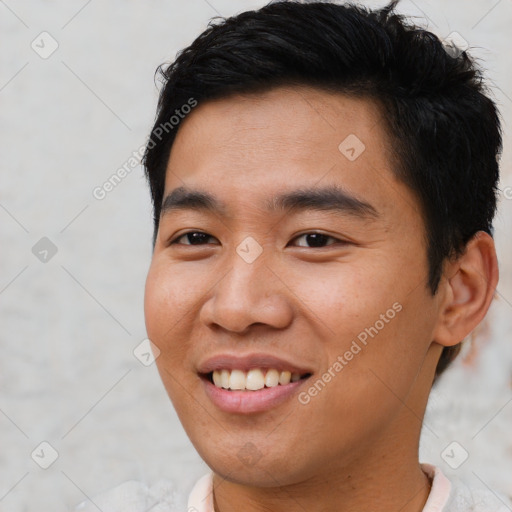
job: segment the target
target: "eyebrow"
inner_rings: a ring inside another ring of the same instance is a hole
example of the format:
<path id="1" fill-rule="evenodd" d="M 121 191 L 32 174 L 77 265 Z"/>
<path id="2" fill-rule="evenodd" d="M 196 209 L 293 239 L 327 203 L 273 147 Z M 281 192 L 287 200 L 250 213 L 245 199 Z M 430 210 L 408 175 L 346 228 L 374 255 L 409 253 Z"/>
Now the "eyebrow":
<path id="1" fill-rule="evenodd" d="M 277 195 L 265 201 L 264 205 L 270 213 L 287 210 L 292 213 L 311 210 L 318 211 L 329 211 L 345 215 L 349 214 L 364 219 L 380 217 L 377 209 L 369 203 L 354 196 L 337 186 L 333 185 L 320 188 L 299 189 Z M 161 217 L 173 211 L 184 210 L 193 210 L 209 212 L 227 216 L 227 205 L 206 191 L 191 189 L 184 186 L 180 186 L 169 193 L 162 202 L 160 215 Z"/>

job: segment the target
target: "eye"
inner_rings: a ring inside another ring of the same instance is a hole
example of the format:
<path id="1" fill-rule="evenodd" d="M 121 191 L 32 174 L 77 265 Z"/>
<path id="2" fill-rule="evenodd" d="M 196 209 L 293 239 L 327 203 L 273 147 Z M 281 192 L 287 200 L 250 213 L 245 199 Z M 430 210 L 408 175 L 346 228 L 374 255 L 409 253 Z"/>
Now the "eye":
<path id="1" fill-rule="evenodd" d="M 347 243 L 343 241 L 322 233 L 313 232 L 309 232 L 298 236 L 294 240 L 304 239 L 305 243 L 297 244 L 298 246 L 303 247 L 323 247 L 327 245 L 332 245 L 337 242 L 343 244 Z M 331 241 L 331 244 L 326 242 Z"/>
<path id="2" fill-rule="evenodd" d="M 173 244 L 186 245 L 202 245 L 206 244 L 209 239 L 214 237 L 206 233 L 198 231 L 191 231 L 181 234 L 180 236 L 171 241 L 169 245 Z M 188 241 L 184 243 L 178 242 L 183 239 Z"/>
<path id="3" fill-rule="evenodd" d="M 297 236 L 292 240 L 295 241 L 303 239 L 303 243 L 295 244 L 301 247 L 317 248 L 337 244 L 335 243 L 344 244 L 348 243 L 343 241 L 322 233 L 314 232 L 310 232 Z M 175 244 L 182 245 L 203 245 L 208 244 L 208 240 L 216 238 L 207 233 L 198 231 L 190 231 L 180 235 L 180 236 L 171 241 L 169 245 Z"/>

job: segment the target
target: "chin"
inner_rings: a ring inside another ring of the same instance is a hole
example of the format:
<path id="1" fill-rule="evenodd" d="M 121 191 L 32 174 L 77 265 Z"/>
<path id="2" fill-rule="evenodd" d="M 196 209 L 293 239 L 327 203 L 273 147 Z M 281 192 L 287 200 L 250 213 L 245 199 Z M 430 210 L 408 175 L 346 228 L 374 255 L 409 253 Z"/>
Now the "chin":
<path id="1" fill-rule="evenodd" d="M 237 440 L 235 435 L 231 440 L 225 432 L 224 435 L 225 443 L 221 439 L 215 442 L 209 442 L 213 437 L 200 436 L 198 440 L 191 438 L 192 443 L 203 460 L 211 470 L 222 478 L 230 482 L 242 485 L 268 488 L 294 484 L 307 478 L 307 473 L 297 460 L 297 450 L 292 446 L 286 447 L 276 439 L 272 444 L 267 438 L 267 445 L 263 447 L 255 442 Z M 266 438 L 268 433 L 263 434 Z M 279 447 L 279 452 L 275 449 Z"/>

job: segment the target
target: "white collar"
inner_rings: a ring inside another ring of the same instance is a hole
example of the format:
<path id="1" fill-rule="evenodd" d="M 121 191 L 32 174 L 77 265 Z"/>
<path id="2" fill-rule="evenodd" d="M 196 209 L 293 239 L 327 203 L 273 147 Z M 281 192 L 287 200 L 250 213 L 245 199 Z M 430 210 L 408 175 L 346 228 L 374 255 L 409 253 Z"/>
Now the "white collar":
<path id="1" fill-rule="evenodd" d="M 432 482 L 431 490 L 422 512 L 442 512 L 449 498 L 451 490 L 451 483 L 439 468 L 429 464 L 423 463 L 419 465 L 423 471 Z M 188 510 L 196 512 L 214 512 L 213 499 L 213 473 L 211 472 L 198 479 L 188 499 Z"/>
<path id="2" fill-rule="evenodd" d="M 214 512 L 213 499 L 213 473 L 210 472 L 199 479 L 196 483 L 189 496 L 188 501 L 187 510 L 195 512 Z"/>

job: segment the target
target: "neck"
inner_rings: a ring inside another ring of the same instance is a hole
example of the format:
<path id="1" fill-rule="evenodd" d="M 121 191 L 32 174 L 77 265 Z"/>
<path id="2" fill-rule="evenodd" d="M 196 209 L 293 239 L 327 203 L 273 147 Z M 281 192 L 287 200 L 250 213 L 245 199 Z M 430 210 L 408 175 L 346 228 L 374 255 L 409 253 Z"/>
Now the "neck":
<path id="1" fill-rule="evenodd" d="M 429 495 L 431 483 L 420 467 L 417 454 L 417 444 L 410 450 L 410 442 L 402 436 L 397 436 L 392 443 L 388 438 L 384 444 L 385 450 L 377 450 L 374 444 L 361 452 L 357 459 L 348 464 L 336 467 L 325 467 L 321 474 L 289 485 L 280 485 L 278 475 L 274 479 L 276 486 L 263 488 L 243 485 L 226 480 L 215 473 L 213 480 L 215 512 L 231 512 L 240 511 L 242 503 L 244 512 L 261 512 L 271 510 L 275 512 L 283 512 L 291 510 L 304 510 L 310 512 L 349 512 L 372 509 L 378 504 L 379 512 L 421 512 Z"/>

